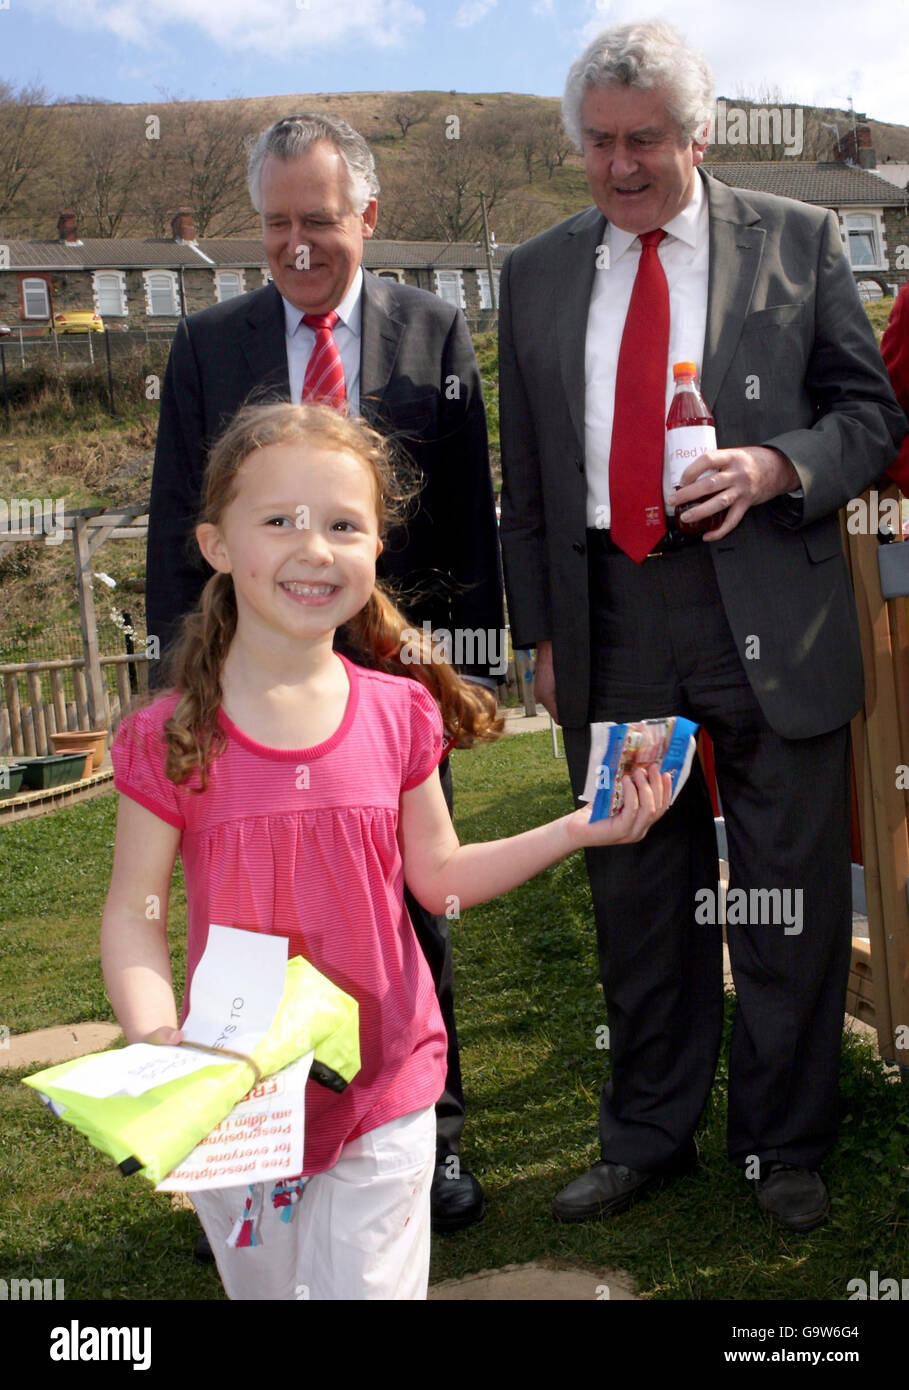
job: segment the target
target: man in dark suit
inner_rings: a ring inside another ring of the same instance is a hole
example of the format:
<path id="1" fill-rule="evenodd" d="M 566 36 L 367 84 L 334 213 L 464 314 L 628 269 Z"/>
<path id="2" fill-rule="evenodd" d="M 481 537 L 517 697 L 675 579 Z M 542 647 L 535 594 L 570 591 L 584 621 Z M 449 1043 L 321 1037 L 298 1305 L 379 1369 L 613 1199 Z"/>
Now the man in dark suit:
<path id="1" fill-rule="evenodd" d="M 502 591 L 482 389 L 467 325 L 460 312 L 434 295 L 363 271 L 362 248 L 376 226 L 378 184 L 367 142 L 342 120 L 307 114 L 283 118 L 262 134 L 250 154 L 249 179 L 252 202 L 260 213 L 272 284 L 183 319 L 175 335 L 162 396 L 150 509 L 147 563 L 147 629 L 167 648 L 184 613 L 194 607 L 207 577 L 188 544 L 198 517 L 206 450 L 240 406 L 249 400 L 325 398 L 325 381 L 349 407 L 377 429 L 400 439 L 422 480 L 418 508 L 405 527 L 389 535 L 378 565 L 379 577 L 392 581 L 411 622 L 454 633 L 487 633 L 486 664 L 462 666 L 462 674 L 492 688 L 498 654 L 491 642 L 503 630 Z M 447 1088 L 437 1107 L 437 1168 L 433 1191 L 433 1229 L 454 1230 L 480 1219 L 484 1208 L 481 1186 L 457 1161 L 464 1109 L 454 1012 L 451 948 L 446 920 L 428 915 L 408 893 L 408 908 L 433 974 L 449 1037 Z M 439 771 L 450 804 L 450 772 L 445 759 Z"/>
<path id="2" fill-rule="evenodd" d="M 688 715 L 712 735 L 729 845 L 730 887 L 746 891 L 747 920 L 726 921 L 738 1005 L 730 1061 L 728 1147 L 764 1210 L 794 1229 L 807 1230 L 826 1219 L 828 1195 L 817 1168 L 836 1138 L 839 1052 L 850 951 L 848 723 L 864 696 L 857 621 L 839 538 L 837 510 L 884 472 L 905 429 L 847 265 L 835 216 L 782 198 L 734 191 L 699 171 L 713 102 L 712 78 L 704 60 L 664 24 L 633 24 L 602 32 L 571 70 L 562 111 L 583 155 L 595 205 L 514 250 L 503 269 L 500 308 L 500 386 L 503 474 L 501 537 L 514 645 L 537 647 L 537 694 L 562 724 L 574 793 L 585 784 L 591 721 Z M 610 1029 L 611 1073 L 600 1104 L 601 1161 L 557 1195 L 554 1214 L 567 1221 L 611 1214 L 696 1161 L 695 1130 L 711 1086 L 720 1042 L 723 1004 L 717 848 L 709 798 L 698 762 L 675 806 L 638 846 L 587 853 Z M 674 360 L 696 361 L 719 445 L 690 464 L 672 501 L 663 497 L 664 428 Z M 705 538 L 683 534 L 673 520 L 674 504 L 692 503 L 690 522 L 712 518 Z"/>

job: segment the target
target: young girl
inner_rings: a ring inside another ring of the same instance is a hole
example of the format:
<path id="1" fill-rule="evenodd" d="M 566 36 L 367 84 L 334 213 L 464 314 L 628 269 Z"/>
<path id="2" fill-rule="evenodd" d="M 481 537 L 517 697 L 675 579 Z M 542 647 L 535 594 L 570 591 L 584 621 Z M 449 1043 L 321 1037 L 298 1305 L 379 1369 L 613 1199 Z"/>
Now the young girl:
<path id="1" fill-rule="evenodd" d="M 241 1299 L 426 1298 L 429 1268 L 430 1192 L 435 1156 L 434 1104 L 444 1085 L 446 1040 L 431 977 L 403 904 L 403 881 L 431 912 L 463 908 L 505 892 L 580 847 L 639 839 L 669 804 L 670 779 L 640 768 L 625 784 L 625 810 L 616 818 L 590 825 L 586 808 L 508 840 L 459 847 L 436 774 L 445 732 L 462 746 L 498 733 L 492 696 L 439 662 L 401 663 L 403 617 L 375 586 L 375 565 L 394 475 L 386 442 L 326 406 L 251 406 L 240 412 L 211 452 L 199 546 L 213 570 L 197 613 L 187 619 L 169 670 L 175 688 L 123 721 L 111 752 L 120 799 L 112 881 L 102 924 L 102 959 L 109 996 L 128 1041 L 180 1041 L 167 945 L 166 908 L 176 853 L 183 857 L 188 913 L 186 1016 L 193 975 L 212 922 L 279 935 L 359 1003 L 361 1071 L 341 1094 L 307 1083 L 304 1182 L 198 1192 L 193 1198 L 229 1297 Z M 257 1217 L 257 1243 L 240 1249 L 226 1242 L 243 1212 Z M 346 624 L 343 635 L 371 669 L 333 651 L 334 630 Z M 148 902 L 158 900 L 160 915 L 149 918 Z"/>

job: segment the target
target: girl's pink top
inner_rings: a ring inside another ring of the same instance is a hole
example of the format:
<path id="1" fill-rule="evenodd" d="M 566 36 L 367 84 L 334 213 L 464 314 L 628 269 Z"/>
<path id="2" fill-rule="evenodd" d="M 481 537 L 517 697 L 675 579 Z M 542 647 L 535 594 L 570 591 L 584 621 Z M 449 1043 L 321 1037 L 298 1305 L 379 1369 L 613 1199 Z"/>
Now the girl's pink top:
<path id="1" fill-rule="evenodd" d="M 200 794 L 198 771 L 180 786 L 165 777 L 163 727 L 179 698 L 173 691 L 123 721 L 111 749 L 117 789 L 180 830 L 188 909 L 187 985 L 181 1022 L 188 1012 L 192 977 L 212 923 L 286 936 L 289 956 L 300 954 L 359 1002 L 361 1071 L 340 1095 L 312 1081 L 307 1084 L 304 1174 L 314 1174 L 334 1165 L 345 1142 L 392 1120 L 435 1103 L 445 1086 L 447 1040 L 430 972 L 405 908 L 403 869 L 397 836 L 400 794 L 434 774 L 442 748 L 442 719 L 433 699 L 417 681 L 364 669 L 343 658 L 351 689 L 341 726 L 329 740 L 305 750 L 274 749 L 254 742 L 219 711 L 228 746 L 209 766 L 209 787 Z"/>

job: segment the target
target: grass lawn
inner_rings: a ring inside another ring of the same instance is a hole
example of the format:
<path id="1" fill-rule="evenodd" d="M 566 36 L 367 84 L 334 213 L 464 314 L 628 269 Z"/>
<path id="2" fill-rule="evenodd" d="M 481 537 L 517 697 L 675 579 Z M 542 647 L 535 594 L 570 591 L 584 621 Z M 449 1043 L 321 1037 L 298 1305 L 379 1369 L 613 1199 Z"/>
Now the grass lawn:
<path id="1" fill-rule="evenodd" d="M 867 1045 L 849 1041 L 842 1068 L 843 1136 L 825 1168 L 834 1202 L 831 1223 L 805 1237 L 787 1233 L 765 1222 L 725 1155 L 725 1051 L 698 1138 L 702 1165 L 697 1175 L 664 1189 L 610 1223 L 560 1227 L 548 1211 L 553 1193 L 595 1158 L 598 1091 L 609 1057 L 595 1045 L 604 1018 L 582 858 L 576 855 L 500 901 L 470 910 L 454 927 L 459 1027 L 469 1112 L 462 1159 L 485 1183 L 489 1209 L 483 1225 L 433 1243 L 433 1281 L 534 1259 L 589 1267 L 593 1300 L 603 1267 L 629 1270 L 644 1297 L 659 1299 L 845 1299 L 850 1278 L 903 1277 L 909 1270 L 909 1114 L 905 1088 L 888 1080 Z M 14 1073 L 0 1071 L 0 1181 L 4 1213 L 0 1230 L 0 1277 L 64 1278 L 67 1298 L 214 1299 L 223 1297 L 217 1275 L 189 1258 L 197 1228 L 194 1216 L 136 1178 L 127 1180 L 80 1135 L 52 1118 Z M 96 944 L 115 831 L 115 796 L 0 830 L 5 902 L 0 937 L 0 1020 L 14 1033 L 55 1024 L 111 1018 L 101 978 Z M 511 834 L 568 809 L 566 763 L 552 759 L 548 733 L 509 738 L 490 749 L 455 755 L 456 822 L 464 841 Z M 172 951 L 175 979 L 183 984 L 185 903 L 181 881 L 172 894 Z"/>

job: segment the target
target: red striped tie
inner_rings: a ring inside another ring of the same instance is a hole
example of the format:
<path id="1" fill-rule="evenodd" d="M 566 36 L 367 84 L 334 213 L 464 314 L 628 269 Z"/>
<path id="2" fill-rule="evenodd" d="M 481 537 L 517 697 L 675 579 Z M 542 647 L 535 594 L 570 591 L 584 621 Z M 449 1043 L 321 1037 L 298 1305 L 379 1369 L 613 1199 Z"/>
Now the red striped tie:
<path id="1" fill-rule="evenodd" d="M 666 379 L 669 344 L 670 311 L 668 285 L 656 246 L 667 234 L 660 229 L 640 235 L 642 250 L 623 331 L 617 366 L 613 427 L 609 465 L 610 525 L 613 542 L 639 563 L 653 550 L 666 531 L 662 485 L 666 410 Z"/>
<path id="2" fill-rule="evenodd" d="M 315 344 L 307 366 L 303 386 L 301 402 L 322 403 L 338 408 L 346 403 L 346 392 L 342 360 L 332 331 L 338 320 L 338 314 L 332 311 L 324 315 L 304 314 L 302 322 L 315 332 Z"/>

